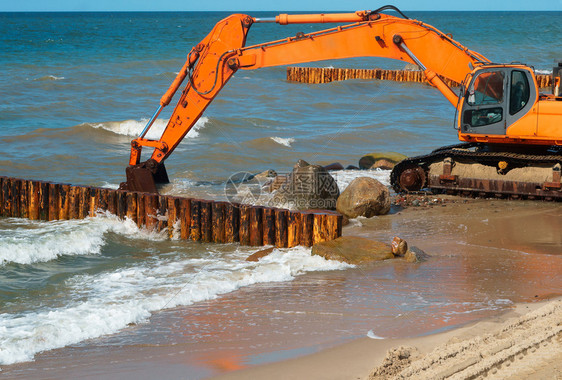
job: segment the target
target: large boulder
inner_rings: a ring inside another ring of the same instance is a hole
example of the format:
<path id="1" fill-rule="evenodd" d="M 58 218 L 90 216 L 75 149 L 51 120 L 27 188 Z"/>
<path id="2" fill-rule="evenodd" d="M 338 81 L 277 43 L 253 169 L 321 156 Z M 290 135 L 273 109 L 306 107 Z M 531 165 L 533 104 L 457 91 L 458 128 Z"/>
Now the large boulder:
<path id="1" fill-rule="evenodd" d="M 336 201 L 339 195 L 339 188 L 334 178 L 322 166 L 316 165 L 312 165 L 303 160 L 299 160 L 286 180 L 275 192 L 270 202 L 270 206 L 289 208 L 295 210 L 322 209 L 335 210 L 336 206 Z"/>
<path id="2" fill-rule="evenodd" d="M 394 258 L 390 244 L 380 242 L 356 236 L 343 236 L 334 240 L 317 243 L 312 248 L 312 254 L 320 256 L 330 260 L 335 260 L 356 265 L 375 261 L 379 261 Z"/>
<path id="3" fill-rule="evenodd" d="M 396 152 L 376 152 L 365 155 L 359 161 L 359 167 L 362 169 L 372 169 L 376 168 L 387 169 L 392 169 L 396 163 L 397 163 L 408 157 L 404 155 Z"/>
<path id="4" fill-rule="evenodd" d="M 377 215 L 382 215 L 387 214 L 390 210 L 391 199 L 390 198 L 390 193 L 387 187 L 375 179 L 368 177 L 358 177 L 350 183 L 337 200 L 336 208 L 338 212 L 350 218 L 354 218 L 359 216 L 363 216 L 368 218 Z"/>

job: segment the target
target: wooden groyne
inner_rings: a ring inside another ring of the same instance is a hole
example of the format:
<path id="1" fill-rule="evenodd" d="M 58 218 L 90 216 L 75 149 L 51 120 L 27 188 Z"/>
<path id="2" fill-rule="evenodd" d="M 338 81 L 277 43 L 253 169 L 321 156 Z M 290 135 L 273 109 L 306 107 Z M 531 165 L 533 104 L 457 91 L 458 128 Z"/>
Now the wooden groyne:
<path id="1" fill-rule="evenodd" d="M 387 80 L 403 82 L 415 82 L 428 84 L 422 71 L 400 70 L 368 69 L 323 68 L 303 67 L 287 67 L 287 81 L 315 84 L 325 83 L 354 79 L 370 79 Z M 552 85 L 552 79 L 551 75 L 542 75 L 536 75 L 538 86 L 544 88 Z M 445 83 L 451 87 L 459 86 L 459 83 L 444 78 Z"/>
<path id="2" fill-rule="evenodd" d="M 0 217 L 12 217 L 46 221 L 80 219 L 107 211 L 123 220 L 127 218 L 135 222 L 137 226 L 153 231 L 166 231 L 170 237 L 203 242 L 228 243 L 237 243 L 248 246 L 270 245 L 282 248 L 300 245 L 309 247 L 316 243 L 341 237 L 343 216 L 337 213 L 323 210 L 299 211 L 206 200 L 85 186 L 79 186 L 5 177 L 0 177 Z"/>

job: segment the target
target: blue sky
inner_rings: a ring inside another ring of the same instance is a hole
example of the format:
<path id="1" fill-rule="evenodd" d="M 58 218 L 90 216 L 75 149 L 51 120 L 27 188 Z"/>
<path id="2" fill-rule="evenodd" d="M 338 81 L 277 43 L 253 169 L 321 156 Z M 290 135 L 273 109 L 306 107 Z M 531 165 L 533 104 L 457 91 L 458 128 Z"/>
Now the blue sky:
<path id="1" fill-rule="evenodd" d="M 84 0 L 25 0 L 21 1 L 7 0 L 0 0 L 0 11 L 253 11 L 267 10 L 304 11 L 325 11 L 374 9 L 382 5 L 392 4 L 405 11 L 412 10 L 552 10 L 558 11 L 562 10 L 562 0 L 537 0 L 533 1 L 523 0 L 474 0 L 466 2 L 461 1 L 441 0 L 424 1 L 414 0 L 400 0 L 379 2 L 373 1 L 357 1 L 353 0 L 328 2 L 319 0 L 289 0 L 270 2 L 259 0 L 218 0 L 204 1 L 182 0 Z"/>

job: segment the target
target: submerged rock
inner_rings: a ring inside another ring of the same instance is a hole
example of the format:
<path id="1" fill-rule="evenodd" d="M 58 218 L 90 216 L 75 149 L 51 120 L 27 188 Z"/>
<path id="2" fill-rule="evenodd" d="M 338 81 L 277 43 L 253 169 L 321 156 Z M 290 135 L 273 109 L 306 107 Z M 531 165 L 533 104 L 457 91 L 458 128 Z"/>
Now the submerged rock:
<path id="1" fill-rule="evenodd" d="M 330 260 L 335 260 L 351 264 L 360 264 L 394 258 L 390 245 L 377 241 L 355 236 L 343 236 L 333 240 L 315 244 L 312 248 L 312 254 L 320 256 Z"/>
<path id="2" fill-rule="evenodd" d="M 260 250 L 251 255 L 247 258 L 246 257 L 246 261 L 255 262 L 260 261 L 258 260 L 272 253 L 274 249 L 274 247 L 271 247 L 266 249 Z"/>
<path id="3" fill-rule="evenodd" d="M 422 250 L 417 247 L 413 246 L 407 250 L 407 251 L 404 256 L 405 261 L 413 263 L 417 263 L 425 261 L 431 256 L 427 254 Z"/>
<path id="4" fill-rule="evenodd" d="M 396 152 L 375 152 L 366 155 L 362 157 L 359 161 L 359 167 L 362 169 L 369 169 L 378 167 L 382 168 L 393 169 L 394 165 L 408 157 Z M 379 166 L 375 166 L 378 161 L 382 161 Z"/>
<path id="5" fill-rule="evenodd" d="M 354 218 L 359 216 L 363 216 L 368 218 L 377 215 L 382 215 L 387 214 L 390 210 L 390 193 L 387 187 L 375 179 L 368 177 L 360 177 L 353 180 L 343 192 L 337 200 L 336 208 L 338 212 L 350 218 Z"/>

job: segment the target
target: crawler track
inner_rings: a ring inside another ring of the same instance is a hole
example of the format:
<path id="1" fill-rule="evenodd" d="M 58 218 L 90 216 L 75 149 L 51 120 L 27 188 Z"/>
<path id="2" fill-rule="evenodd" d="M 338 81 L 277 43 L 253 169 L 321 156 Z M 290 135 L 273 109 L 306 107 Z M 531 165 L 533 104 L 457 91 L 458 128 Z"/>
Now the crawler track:
<path id="1" fill-rule="evenodd" d="M 562 164 L 562 153 L 558 152 L 550 154 L 532 155 L 509 152 L 496 152 L 480 151 L 481 146 L 476 143 L 466 143 L 440 148 L 429 154 L 405 159 L 396 165 L 391 174 L 391 184 L 397 193 L 412 192 L 428 189 L 434 192 L 446 192 L 452 194 L 461 194 L 466 196 L 495 197 L 507 197 L 515 199 L 529 199 L 562 200 L 562 192 L 560 176 L 560 168 Z"/>

